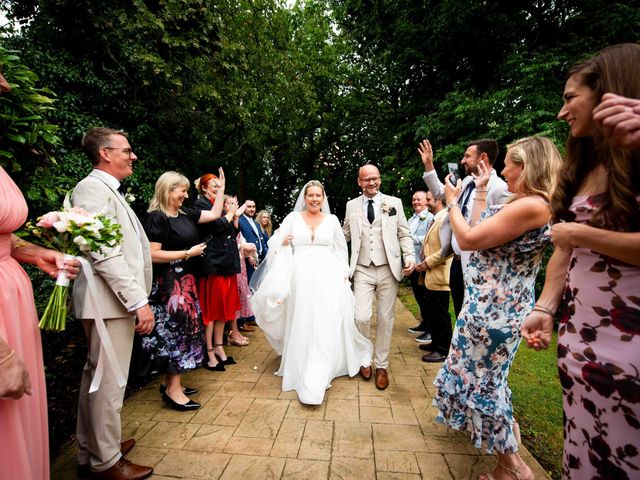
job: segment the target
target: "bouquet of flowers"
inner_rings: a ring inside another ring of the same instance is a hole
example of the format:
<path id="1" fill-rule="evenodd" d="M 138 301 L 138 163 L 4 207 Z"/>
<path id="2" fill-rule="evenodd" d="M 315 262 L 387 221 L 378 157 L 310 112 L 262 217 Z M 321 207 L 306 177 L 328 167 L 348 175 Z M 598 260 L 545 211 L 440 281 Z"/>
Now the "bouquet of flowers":
<path id="1" fill-rule="evenodd" d="M 62 252 L 67 256 L 73 257 L 91 252 L 97 252 L 104 253 L 104 249 L 110 249 L 118 246 L 122 240 L 122 236 L 119 225 L 101 213 L 93 214 L 79 208 L 67 206 L 60 211 L 52 211 L 38 218 L 36 223 L 28 222 L 25 227 L 26 232 L 22 236 L 29 236 L 30 240 L 39 245 Z M 41 329 L 60 331 L 65 329 L 67 310 L 67 304 L 70 283 L 63 269 L 58 274 L 55 287 L 39 323 Z"/>

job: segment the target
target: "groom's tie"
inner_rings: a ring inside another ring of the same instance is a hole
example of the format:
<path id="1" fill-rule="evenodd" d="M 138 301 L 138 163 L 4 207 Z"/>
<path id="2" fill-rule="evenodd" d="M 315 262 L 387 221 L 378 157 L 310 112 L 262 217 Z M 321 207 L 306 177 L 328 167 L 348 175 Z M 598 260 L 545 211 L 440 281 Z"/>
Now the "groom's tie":
<path id="1" fill-rule="evenodd" d="M 367 216 L 368 220 L 371 225 L 373 223 L 375 219 L 374 208 L 373 209 L 374 200 L 370 199 L 369 201 L 368 199 Z"/>

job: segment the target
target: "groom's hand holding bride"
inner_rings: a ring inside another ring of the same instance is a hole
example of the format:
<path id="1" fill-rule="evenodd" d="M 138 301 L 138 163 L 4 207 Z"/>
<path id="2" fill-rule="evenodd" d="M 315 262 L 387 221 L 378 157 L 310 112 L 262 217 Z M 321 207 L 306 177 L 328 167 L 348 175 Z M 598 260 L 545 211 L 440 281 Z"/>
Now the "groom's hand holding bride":
<path id="1" fill-rule="evenodd" d="M 404 267 L 403 271 L 402 269 L 402 274 L 405 276 L 410 276 L 413 271 L 415 267 L 415 264 L 412 262 L 405 262 Z"/>

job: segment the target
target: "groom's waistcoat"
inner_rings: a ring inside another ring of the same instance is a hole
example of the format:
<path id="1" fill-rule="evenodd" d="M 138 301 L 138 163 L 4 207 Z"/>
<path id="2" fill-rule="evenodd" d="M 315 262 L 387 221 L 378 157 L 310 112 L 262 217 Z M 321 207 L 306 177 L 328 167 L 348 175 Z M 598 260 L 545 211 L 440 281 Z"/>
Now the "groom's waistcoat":
<path id="1" fill-rule="evenodd" d="M 381 215 L 379 214 L 375 219 L 373 224 L 369 224 L 368 220 L 363 219 L 362 226 L 362 231 L 359 254 L 357 264 L 369 267 L 372 264 L 376 266 L 385 265 L 389 263 L 385 252 L 382 234 L 382 228 Z"/>

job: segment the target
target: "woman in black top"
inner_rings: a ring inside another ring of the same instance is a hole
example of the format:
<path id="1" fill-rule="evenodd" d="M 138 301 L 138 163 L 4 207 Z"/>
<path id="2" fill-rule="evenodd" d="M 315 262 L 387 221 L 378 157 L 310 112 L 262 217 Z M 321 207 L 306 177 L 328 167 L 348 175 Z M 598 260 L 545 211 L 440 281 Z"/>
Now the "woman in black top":
<path id="1" fill-rule="evenodd" d="M 160 387 L 163 399 L 170 407 L 179 410 L 192 410 L 201 407 L 198 403 L 190 400 L 186 395 L 197 393 L 195 389 L 182 389 L 180 375 L 199 366 L 203 360 L 203 329 L 201 321 L 194 272 L 194 263 L 204 252 L 205 244 L 199 242 L 196 224 L 208 222 L 218 219 L 221 213 L 221 207 L 201 210 L 183 208 L 182 203 L 188 196 L 189 180 L 178 173 L 170 171 L 161 175 L 156 183 L 154 195 L 150 203 L 143 225 L 150 242 L 154 279 L 149 301 L 155 317 L 154 332 L 142 338 L 142 348 L 150 354 L 152 361 L 159 362 L 166 371 L 166 384 Z M 220 198 L 224 188 L 220 188 Z"/>
<path id="2" fill-rule="evenodd" d="M 240 271 L 240 260 L 236 238 L 238 231 L 238 219 L 244 211 L 245 205 L 238 208 L 237 198 L 226 196 L 224 202 L 225 215 L 212 223 L 199 226 L 200 239 L 210 235 L 213 237 L 207 243 L 198 286 L 203 323 L 204 323 L 208 357 L 208 362 L 204 367 L 213 370 L 224 369 L 223 365 L 230 365 L 235 363 L 234 359 L 226 355 L 223 344 L 223 338 L 225 323 L 235 320 L 237 311 L 240 310 L 240 301 L 237 284 L 237 275 Z M 218 179 L 214 175 L 206 174 L 200 178 L 198 187 L 203 195 L 193 204 L 196 209 L 209 210 L 218 202 L 215 195 L 219 195 Z"/>

